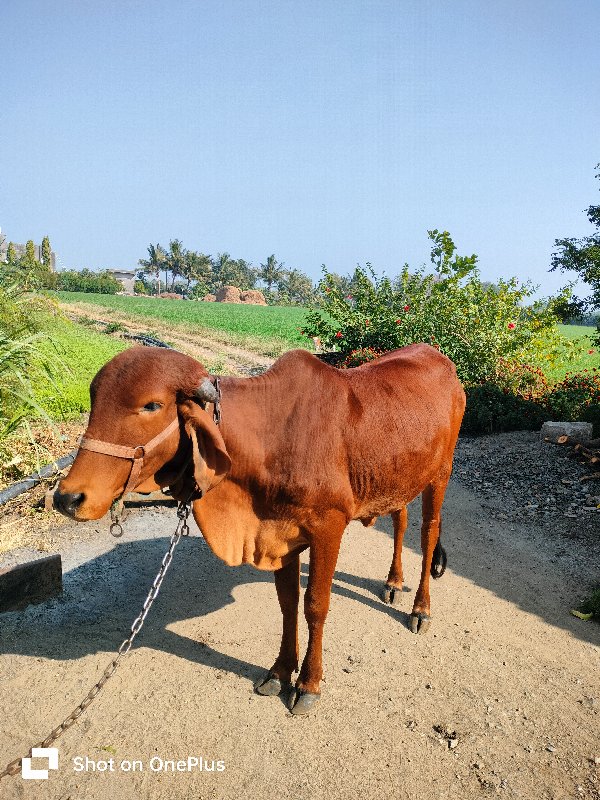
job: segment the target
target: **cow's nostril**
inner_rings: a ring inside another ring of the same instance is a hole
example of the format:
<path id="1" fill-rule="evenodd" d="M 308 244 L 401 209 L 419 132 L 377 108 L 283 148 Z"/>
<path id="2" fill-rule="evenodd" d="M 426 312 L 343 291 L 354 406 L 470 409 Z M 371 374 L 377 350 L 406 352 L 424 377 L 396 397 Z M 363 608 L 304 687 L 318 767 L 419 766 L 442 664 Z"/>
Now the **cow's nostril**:
<path id="1" fill-rule="evenodd" d="M 76 511 L 86 497 L 83 493 L 62 493 L 57 490 L 54 494 L 54 508 L 65 515 L 70 517 L 74 517 Z"/>

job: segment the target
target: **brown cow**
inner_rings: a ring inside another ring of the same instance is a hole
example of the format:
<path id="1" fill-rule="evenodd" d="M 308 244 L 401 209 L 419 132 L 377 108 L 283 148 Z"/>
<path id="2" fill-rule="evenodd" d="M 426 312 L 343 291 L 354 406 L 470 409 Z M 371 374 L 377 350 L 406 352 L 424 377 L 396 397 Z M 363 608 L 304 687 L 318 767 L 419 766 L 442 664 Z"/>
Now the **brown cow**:
<path id="1" fill-rule="evenodd" d="M 302 349 L 286 353 L 262 376 L 242 379 L 228 377 L 220 379 L 220 396 L 205 368 L 188 356 L 172 351 L 132 348 L 116 356 L 101 369 L 91 384 L 92 407 L 86 437 L 89 449 L 80 449 L 69 474 L 60 484 L 54 498 L 55 508 L 79 521 L 102 518 L 116 498 L 135 485 L 140 491 L 169 486 L 174 496 L 182 501 L 194 493 L 193 515 L 212 551 L 230 566 L 247 563 L 273 572 L 283 619 L 281 650 L 269 672 L 255 687 L 260 694 L 278 694 L 298 668 L 298 619 L 300 552 L 309 549 L 309 575 L 304 607 L 309 633 L 308 649 L 287 705 L 294 714 L 307 713 L 321 694 L 323 630 L 341 538 L 350 520 L 361 519 L 366 525 L 376 517 L 392 513 L 395 533 L 394 557 L 384 592 L 385 602 L 397 602 L 402 588 L 401 547 L 407 520 L 405 505 L 422 492 L 422 573 L 411 616 L 412 632 L 427 630 L 430 618 L 429 576 L 443 573 L 445 555 L 439 541 L 442 502 L 451 472 L 453 455 L 466 401 L 452 362 L 427 344 L 416 344 L 389 353 L 359 368 L 338 371 Z M 110 456 L 89 439 L 116 445 Z M 218 399 L 223 419 L 218 426 L 213 415 Z M 146 451 L 136 446 L 156 440 Z"/>

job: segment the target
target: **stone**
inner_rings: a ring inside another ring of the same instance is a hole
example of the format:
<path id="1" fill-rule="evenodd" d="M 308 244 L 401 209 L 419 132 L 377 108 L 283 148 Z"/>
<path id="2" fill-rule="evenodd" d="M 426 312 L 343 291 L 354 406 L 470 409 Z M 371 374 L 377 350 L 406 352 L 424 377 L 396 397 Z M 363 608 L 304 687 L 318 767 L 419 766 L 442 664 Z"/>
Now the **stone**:
<path id="1" fill-rule="evenodd" d="M 562 422 L 548 421 L 543 424 L 540 435 L 542 442 L 547 438 L 555 442 L 561 436 L 565 435 L 578 442 L 584 443 L 592 438 L 593 424 L 585 422 Z"/>

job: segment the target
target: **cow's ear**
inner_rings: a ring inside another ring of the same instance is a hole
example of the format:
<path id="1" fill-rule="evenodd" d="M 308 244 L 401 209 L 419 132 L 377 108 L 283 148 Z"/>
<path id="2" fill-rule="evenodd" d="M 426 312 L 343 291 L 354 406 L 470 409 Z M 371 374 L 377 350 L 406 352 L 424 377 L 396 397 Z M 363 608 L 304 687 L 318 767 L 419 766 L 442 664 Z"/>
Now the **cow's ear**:
<path id="1" fill-rule="evenodd" d="M 218 484 L 227 474 L 231 467 L 231 461 L 221 434 L 212 417 L 195 402 L 188 400 L 179 404 L 179 411 L 184 423 L 185 429 L 191 440 L 194 470 L 194 477 L 197 485 L 203 494 Z"/>

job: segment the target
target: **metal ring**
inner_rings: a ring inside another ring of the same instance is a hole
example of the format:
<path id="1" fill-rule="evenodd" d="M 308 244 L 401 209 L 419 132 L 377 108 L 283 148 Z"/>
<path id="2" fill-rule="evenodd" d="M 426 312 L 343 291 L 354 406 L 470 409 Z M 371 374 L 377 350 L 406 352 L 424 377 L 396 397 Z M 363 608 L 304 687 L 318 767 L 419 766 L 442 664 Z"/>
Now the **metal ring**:
<path id="1" fill-rule="evenodd" d="M 141 458 L 143 459 L 145 456 L 145 445 L 138 445 L 133 448 L 133 454 L 132 458 L 136 461 L 139 457 L 135 456 L 136 451 L 141 449 L 142 450 L 142 454 Z"/>
<path id="2" fill-rule="evenodd" d="M 118 522 L 113 522 L 110 526 L 110 533 L 113 537 L 118 538 L 122 537 L 124 532 L 122 525 Z"/>

